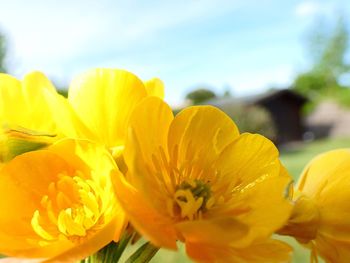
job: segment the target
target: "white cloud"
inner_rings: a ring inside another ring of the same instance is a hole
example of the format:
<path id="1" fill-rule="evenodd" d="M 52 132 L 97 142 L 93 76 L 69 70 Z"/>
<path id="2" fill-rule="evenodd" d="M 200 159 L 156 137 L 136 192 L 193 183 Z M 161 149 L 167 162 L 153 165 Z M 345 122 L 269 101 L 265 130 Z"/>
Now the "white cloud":
<path id="1" fill-rule="evenodd" d="M 336 1 L 332 1 L 318 0 L 319 1 L 313 0 L 305 0 L 298 4 L 295 9 L 295 13 L 298 17 L 305 18 L 314 18 L 314 17 L 319 15 L 328 16 L 334 16 L 335 13 L 339 12 L 341 6 L 347 6 L 340 0 Z"/>
<path id="2" fill-rule="evenodd" d="M 301 17 L 312 16 L 319 13 L 321 10 L 322 9 L 319 3 L 312 1 L 305 1 L 297 5 L 297 6 L 295 11 L 297 15 Z"/>

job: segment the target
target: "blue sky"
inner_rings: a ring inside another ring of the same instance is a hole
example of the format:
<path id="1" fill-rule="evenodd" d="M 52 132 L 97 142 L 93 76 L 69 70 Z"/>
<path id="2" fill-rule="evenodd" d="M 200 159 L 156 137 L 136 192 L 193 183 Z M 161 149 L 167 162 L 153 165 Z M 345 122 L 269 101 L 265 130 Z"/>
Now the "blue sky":
<path id="1" fill-rule="evenodd" d="M 0 28 L 7 35 L 10 42 L 9 65 L 11 73 L 19 77 L 32 70 L 41 70 L 59 85 L 67 85 L 74 75 L 90 68 L 103 67 L 124 68 L 134 73 L 144 80 L 157 76 L 163 80 L 166 86 L 166 100 L 173 105 L 179 105 L 188 91 L 199 86 L 210 86 L 219 94 L 229 87 L 233 95 L 239 96 L 263 92 L 267 87 L 274 86 L 284 87 L 289 85 L 296 74 L 308 67 L 304 49 L 303 36 L 316 16 L 333 17 L 341 8 L 346 16 L 350 14 L 350 4 L 345 0 L 287 0 L 260 0 L 222 1 L 218 0 L 140 1 L 84 0 L 66 1 L 39 0 L 25 1 L 14 0 L 8 1 L 0 0 Z"/>

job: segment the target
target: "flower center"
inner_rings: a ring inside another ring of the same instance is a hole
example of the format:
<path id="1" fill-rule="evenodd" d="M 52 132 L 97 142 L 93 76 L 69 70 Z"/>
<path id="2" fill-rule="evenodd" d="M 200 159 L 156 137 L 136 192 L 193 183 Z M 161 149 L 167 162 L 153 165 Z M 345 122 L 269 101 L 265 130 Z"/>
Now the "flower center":
<path id="1" fill-rule="evenodd" d="M 196 218 L 201 218 L 203 213 L 212 207 L 215 203 L 215 199 L 212 195 L 210 187 L 208 184 L 199 179 L 193 180 L 186 180 L 177 186 L 174 196 L 174 201 L 172 205 L 171 210 L 180 213 L 182 219 L 187 219 L 192 220 Z"/>
<path id="2" fill-rule="evenodd" d="M 84 179 L 83 174 L 79 171 L 72 177 L 64 173 L 59 175 L 59 180 L 50 184 L 48 188 L 48 194 L 43 196 L 41 200 L 41 207 L 34 212 L 31 222 L 32 227 L 35 232 L 46 241 L 54 241 L 63 238 L 69 239 L 74 242 L 79 242 L 81 238 L 88 236 L 92 232 L 102 223 L 101 210 L 102 202 L 101 198 L 103 191 L 95 182 L 89 179 Z"/>

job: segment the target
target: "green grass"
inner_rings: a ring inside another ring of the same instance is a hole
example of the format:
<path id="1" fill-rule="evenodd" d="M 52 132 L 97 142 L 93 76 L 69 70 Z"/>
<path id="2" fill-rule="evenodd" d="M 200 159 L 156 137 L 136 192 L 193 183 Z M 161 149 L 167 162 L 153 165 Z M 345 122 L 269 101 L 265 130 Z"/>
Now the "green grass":
<path id="1" fill-rule="evenodd" d="M 341 138 L 339 139 L 329 139 L 321 140 L 293 146 L 293 148 L 286 150 L 281 150 L 281 160 L 288 170 L 293 177 L 296 182 L 304 167 L 312 158 L 321 153 L 327 151 L 338 148 L 350 148 L 350 138 Z M 183 245 L 180 245 L 179 252 L 175 252 L 163 250 L 159 251 L 156 255 L 151 261 L 153 263 L 160 263 L 164 262 L 175 263 L 180 262 L 182 263 L 191 262 L 185 254 L 185 251 Z M 309 251 L 297 243 L 294 239 L 287 237 L 281 237 L 281 239 L 287 242 L 294 248 L 293 259 L 292 263 L 305 263 L 309 262 L 309 258 L 310 256 Z"/>
<path id="2" fill-rule="evenodd" d="M 295 180 L 297 180 L 300 174 L 307 163 L 313 158 L 319 154 L 333 149 L 342 148 L 350 148 L 350 138 L 340 138 L 336 139 L 328 139 L 311 142 L 302 144 L 298 146 L 293 147 L 293 149 L 285 150 L 281 150 L 281 160 Z"/>

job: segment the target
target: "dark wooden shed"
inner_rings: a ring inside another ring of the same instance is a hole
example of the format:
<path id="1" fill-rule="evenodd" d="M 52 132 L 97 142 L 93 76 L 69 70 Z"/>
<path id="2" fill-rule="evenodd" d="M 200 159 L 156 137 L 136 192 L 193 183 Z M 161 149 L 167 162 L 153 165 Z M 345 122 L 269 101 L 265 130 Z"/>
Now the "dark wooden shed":
<path id="1" fill-rule="evenodd" d="M 243 101 L 248 104 L 258 105 L 264 107 L 270 114 L 274 122 L 277 132 L 277 139 L 276 143 L 281 144 L 287 143 L 293 141 L 301 140 L 304 132 L 304 128 L 302 122 L 301 107 L 308 101 L 305 97 L 295 92 L 290 89 L 283 89 L 281 90 L 272 90 L 261 95 L 243 98 Z"/>
<path id="2" fill-rule="evenodd" d="M 276 137 L 274 140 L 276 144 L 284 144 L 289 142 L 301 140 L 304 132 L 304 128 L 302 122 L 302 117 L 301 110 L 303 105 L 307 102 L 306 98 L 290 89 L 275 89 L 277 90 L 272 90 L 259 95 L 249 96 L 238 98 L 224 98 L 207 101 L 206 104 L 214 105 L 225 110 L 225 108 L 229 108 L 229 105 L 239 104 L 247 106 L 259 106 L 268 111 L 272 119 L 276 129 Z"/>

